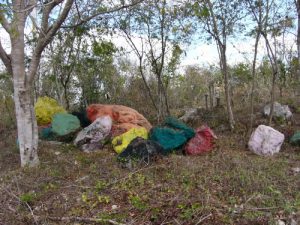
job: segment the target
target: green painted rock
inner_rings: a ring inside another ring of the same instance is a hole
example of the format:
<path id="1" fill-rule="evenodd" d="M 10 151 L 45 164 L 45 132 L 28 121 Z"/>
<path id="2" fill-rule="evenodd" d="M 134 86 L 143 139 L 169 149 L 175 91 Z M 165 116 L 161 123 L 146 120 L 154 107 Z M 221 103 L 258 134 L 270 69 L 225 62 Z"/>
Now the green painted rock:
<path id="1" fill-rule="evenodd" d="M 290 139 L 290 143 L 294 145 L 300 145 L 300 131 L 297 131 Z"/>
<path id="2" fill-rule="evenodd" d="M 152 128 L 150 132 L 150 139 L 159 143 L 163 149 L 163 154 L 167 154 L 174 150 L 175 150 L 179 148 L 185 144 L 188 140 L 195 136 L 195 131 L 190 127 L 175 118 L 171 117 L 167 117 L 163 125 L 164 126 L 156 127 Z"/>
<path id="3" fill-rule="evenodd" d="M 80 128 L 80 123 L 79 119 L 75 116 L 70 114 L 64 113 L 58 113 L 54 115 L 52 119 L 52 132 L 58 136 L 59 137 L 61 137 L 71 138 L 70 136 L 74 135 L 76 131 L 78 131 Z"/>

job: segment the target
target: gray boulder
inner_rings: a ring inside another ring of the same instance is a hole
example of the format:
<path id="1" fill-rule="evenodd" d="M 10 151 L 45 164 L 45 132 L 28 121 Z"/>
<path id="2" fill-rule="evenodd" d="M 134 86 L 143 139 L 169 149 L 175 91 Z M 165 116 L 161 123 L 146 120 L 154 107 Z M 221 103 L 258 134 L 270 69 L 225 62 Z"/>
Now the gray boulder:
<path id="1" fill-rule="evenodd" d="M 288 120 L 292 117 L 292 113 L 289 108 L 288 105 L 281 105 L 280 103 L 276 102 L 274 102 L 273 115 L 275 117 L 280 117 L 286 119 L 284 120 Z M 268 104 L 264 106 L 263 113 L 265 116 L 269 116 L 270 114 L 270 110 L 271 104 Z"/>
<path id="2" fill-rule="evenodd" d="M 111 130 L 112 124 L 112 120 L 110 116 L 104 116 L 98 118 L 91 124 L 87 127 L 82 130 L 78 133 L 76 138 L 74 141 L 74 145 L 81 148 L 83 151 L 87 152 L 102 148 L 103 147 L 103 143 L 109 135 Z"/>
<path id="3" fill-rule="evenodd" d="M 179 120 L 184 121 L 182 122 L 187 123 L 196 119 L 199 115 L 199 109 L 197 108 L 191 108 L 186 110 L 184 115 L 179 118 Z"/>

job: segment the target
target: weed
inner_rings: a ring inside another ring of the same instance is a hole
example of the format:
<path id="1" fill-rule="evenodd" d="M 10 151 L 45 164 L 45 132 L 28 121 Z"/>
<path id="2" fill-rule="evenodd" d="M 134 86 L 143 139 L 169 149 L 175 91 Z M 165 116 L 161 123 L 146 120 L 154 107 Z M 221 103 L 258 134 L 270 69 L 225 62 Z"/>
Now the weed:
<path id="1" fill-rule="evenodd" d="M 63 174 L 61 170 L 57 168 L 53 168 L 49 171 L 49 175 L 56 178 L 61 177 Z"/>
<path id="2" fill-rule="evenodd" d="M 131 204 L 137 209 L 143 211 L 147 209 L 148 208 L 146 203 L 137 195 L 131 195 L 130 197 L 129 195 L 129 200 L 130 204 Z"/>
<path id="3" fill-rule="evenodd" d="M 191 205 L 179 204 L 178 207 L 181 211 L 180 218 L 183 219 L 188 220 L 192 219 L 194 215 L 198 212 L 201 207 L 202 206 L 198 203 L 195 203 Z"/>
<path id="4" fill-rule="evenodd" d="M 58 188 L 58 185 L 54 183 L 49 183 L 44 185 L 42 186 L 44 187 L 42 187 L 45 192 L 49 191 L 50 190 L 54 190 Z"/>
<path id="5" fill-rule="evenodd" d="M 96 191 L 99 192 L 105 189 L 108 185 L 108 183 L 106 181 L 100 180 L 98 181 L 97 182 L 95 186 Z"/>
<path id="6" fill-rule="evenodd" d="M 77 159 L 75 160 L 79 162 L 83 165 L 88 165 L 92 163 L 92 158 L 91 160 L 88 156 L 87 158 L 87 155 L 81 154 L 79 156 L 78 154 L 75 158 Z"/>
<path id="7" fill-rule="evenodd" d="M 265 215 L 263 214 L 265 213 L 258 211 L 246 211 L 243 215 L 244 218 L 248 220 L 253 220 L 258 218 Z"/>
<path id="8" fill-rule="evenodd" d="M 85 193 L 82 193 L 81 198 L 84 203 L 88 203 L 88 199 L 89 201 L 87 193 L 83 192 Z"/>
<path id="9" fill-rule="evenodd" d="M 136 180 L 139 185 L 144 185 L 145 183 L 145 181 L 146 177 L 142 174 L 137 174 L 136 176 Z"/>
<path id="10" fill-rule="evenodd" d="M 36 198 L 36 193 L 32 192 L 27 192 L 29 193 L 25 193 L 20 196 L 20 201 L 23 203 L 31 204 Z"/>
<path id="11" fill-rule="evenodd" d="M 111 200 L 109 196 L 103 195 L 98 195 L 97 198 L 99 203 L 103 203 L 107 204 L 110 203 Z"/>

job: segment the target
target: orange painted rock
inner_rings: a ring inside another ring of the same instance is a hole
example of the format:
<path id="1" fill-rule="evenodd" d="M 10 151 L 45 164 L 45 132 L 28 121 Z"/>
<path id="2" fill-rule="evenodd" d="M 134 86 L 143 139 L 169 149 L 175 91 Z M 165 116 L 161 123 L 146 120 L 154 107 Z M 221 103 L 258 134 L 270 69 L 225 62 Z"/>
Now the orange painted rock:
<path id="1" fill-rule="evenodd" d="M 149 131 L 152 127 L 152 126 L 144 116 L 132 108 L 121 105 L 111 105 L 97 104 L 93 104 L 87 107 L 87 115 L 88 119 L 92 122 L 98 118 L 102 116 L 108 115 L 112 118 L 113 122 L 113 127 L 117 130 L 124 130 L 125 132 L 131 129 L 132 128 L 144 127 L 145 128 Z"/>

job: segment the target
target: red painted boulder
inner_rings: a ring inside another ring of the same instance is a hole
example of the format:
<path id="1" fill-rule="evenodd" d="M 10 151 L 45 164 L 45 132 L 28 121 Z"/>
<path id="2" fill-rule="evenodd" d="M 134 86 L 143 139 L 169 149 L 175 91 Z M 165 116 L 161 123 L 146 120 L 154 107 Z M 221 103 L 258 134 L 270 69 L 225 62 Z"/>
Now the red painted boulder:
<path id="1" fill-rule="evenodd" d="M 200 126 L 202 127 L 196 129 L 196 135 L 191 139 L 189 141 L 185 146 L 184 150 L 187 155 L 199 155 L 203 153 L 211 151 L 213 148 L 213 140 L 216 139 L 217 139 L 217 137 L 211 129 L 207 126 Z"/>

